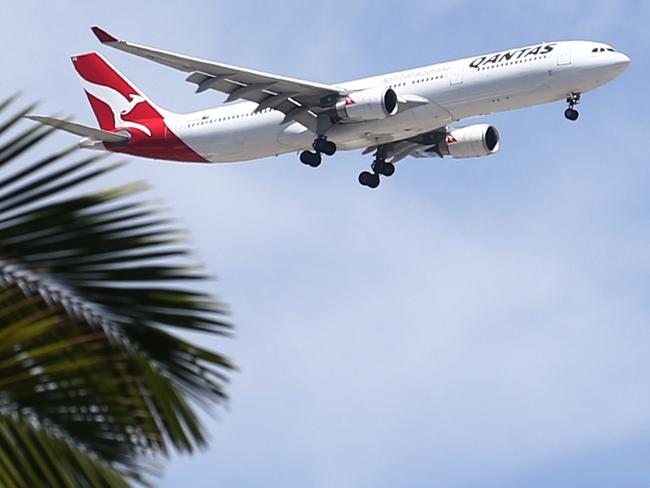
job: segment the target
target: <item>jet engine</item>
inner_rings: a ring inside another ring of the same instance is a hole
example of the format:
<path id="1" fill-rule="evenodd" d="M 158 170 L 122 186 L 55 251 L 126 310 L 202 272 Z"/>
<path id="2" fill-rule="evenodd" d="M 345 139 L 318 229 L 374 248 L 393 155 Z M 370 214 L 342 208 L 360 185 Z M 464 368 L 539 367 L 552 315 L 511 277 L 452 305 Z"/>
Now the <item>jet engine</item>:
<path id="1" fill-rule="evenodd" d="M 358 122 L 377 120 L 382 119 L 396 114 L 398 110 L 398 98 L 396 92 L 390 88 L 378 87 L 352 93 L 337 103 L 335 107 L 336 113 L 340 119 Z"/>
<path id="2" fill-rule="evenodd" d="M 466 158 L 486 156 L 496 153 L 499 149 L 500 145 L 500 137 L 496 128 L 487 124 L 479 124 L 469 126 L 449 129 L 445 138 L 437 147 L 439 154 L 444 155 L 449 155 L 455 158 Z"/>

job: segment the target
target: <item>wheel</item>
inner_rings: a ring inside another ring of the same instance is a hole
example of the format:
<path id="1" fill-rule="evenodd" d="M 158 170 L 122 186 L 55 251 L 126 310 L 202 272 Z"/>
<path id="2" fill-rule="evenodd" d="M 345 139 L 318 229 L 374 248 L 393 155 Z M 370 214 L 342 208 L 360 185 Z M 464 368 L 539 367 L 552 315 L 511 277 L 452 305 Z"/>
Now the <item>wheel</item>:
<path id="1" fill-rule="evenodd" d="M 321 156 L 319 153 L 315 153 L 308 151 L 303 151 L 300 155 L 300 160 L 302 163 L 312 167 L 318 167 L 321 163 Z"/>
<path id="2" fill-rule="evenodd" d="M 567 119 L 571 121 L 575 121 L 577 120 L 579 116 L 579 112 L 576 110 L 572 108 L 568 108 L 565 112 L 564 114 Z"/>
<path id="3" fill-rule="evenodd" d="M 317 152 L 315 153 L 311 153 L 310 151 L 310 160 L 311 158 L 310 165 L 312 167 L 317 167 L 321 164 L 322 160 L 321 154 Z"/>
<path id="4" fill-rule="evenodd" d="M 382 174 L 387 177 L 389 177 L 393 175 L 395 171 L 395 165 L 392 163 L 384 163 L 382 166 L 382 170 L 381 174 Z"/>
<path id="5" fill-rule="evenodd" d="M 579 116 L 579 115 L 578 111 L 572 108 L 568 108 L 565 112 L 565 116 L 568 120 L 573 121 L 577 120 Z"/>
<path id="6" fill-rule="evenodd" d="M 304 164 L 310 166 L 312 166 L 313 159 L 315 155 L 312 152 L 308 151 L 302 151 L 300 155 L 300 161 Z"/>
<path id="7" fill-rule="evenodd" d="M 324 138 L 318 137 L 314 142 L 313 147 L 316 152 L 324 153 L 328 156 L 334 155 L 337 149 L 336 144 Z"/>
<path id="8" fill-rule="evenodd" d="M 377 173 L 389 177 L 393 175 L 395 171 L 395 167 L 394 164 L 381 161 L 375 161 L 370 167 Z"/>
<path id="9" fill-rule="evenodd" d="M 331 156 L 335 154 L 337 150 L 337 147 L 335 143 L 330 141 L 324 141 L 324 143 L 322 147 L 322 152 L 328 156 Z"/>
<path id="10" fill-rule="evenodd" d="M 380 180 L 378 175 L 370 172 L 364 171 L 359 176 L 359 183 L 364 186 L 370 187 L 371 188 L 375 188 L 379 186 Z"/>

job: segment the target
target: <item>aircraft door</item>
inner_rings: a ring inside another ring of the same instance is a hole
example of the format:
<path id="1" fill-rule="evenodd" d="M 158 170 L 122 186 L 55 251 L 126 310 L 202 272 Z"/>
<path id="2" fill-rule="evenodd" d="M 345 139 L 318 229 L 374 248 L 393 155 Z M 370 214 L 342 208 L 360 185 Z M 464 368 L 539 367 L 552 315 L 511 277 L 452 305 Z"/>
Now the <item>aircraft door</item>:
<path id="1" fill-rule="evenodd" d="M 563 66 L 570 65 L 572 61 L 571 60 L 571 46 L 567 44 L 561 44 L 557 52 L 557 66 Z"/>
<path id="2" fill-rule="evenodd" d="M 463 83 L 463 68 L 464 68 L 463 64 L 457 62 L 452 65 L 451 69 L 450 78 L 450 85 L 459 85 Z"/>

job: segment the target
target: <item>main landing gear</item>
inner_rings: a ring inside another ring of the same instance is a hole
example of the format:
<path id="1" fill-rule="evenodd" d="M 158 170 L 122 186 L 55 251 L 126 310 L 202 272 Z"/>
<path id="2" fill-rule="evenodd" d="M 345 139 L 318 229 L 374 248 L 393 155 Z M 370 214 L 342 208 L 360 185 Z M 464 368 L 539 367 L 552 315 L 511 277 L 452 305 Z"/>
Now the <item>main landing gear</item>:
<path id="1" fill-rule="evenodd" d="M 312 167 L 316 167 L 320 165 L 322 160 L 322 154 L 329 156 L 335 155 L 337 148 L 334 142 L 330 141 L 324 136 L 318 136 L 315 140 L 312 145 L 314 152 L 308 151 L 303 151 L 300 155 L 300 160 L 302 163 Z"/>
<path id="2" fill-rule="evenodd" d="M 580 102 L 581 94 L 579 93 L 574 93 L 572 92 L 566 100 L 570 107 L 566 109 L 564 114 L 567 119 L 571 121 L 576 121 L 579 116 L 579 112 L 573 108 Z"/>
<path id="3" fill-rule="evenodd" d="M 370 188 L 377 188 L 380 183 L 380 175 L 383 176 L 389 177 L 393 175 L 395 171 L 395 164 L 386 161 L 386 151 L 383 145 L 377 149 L 376 157 L 371 166 L 372 172 L 364 171 L 359 176 L 359 183 Z"/>

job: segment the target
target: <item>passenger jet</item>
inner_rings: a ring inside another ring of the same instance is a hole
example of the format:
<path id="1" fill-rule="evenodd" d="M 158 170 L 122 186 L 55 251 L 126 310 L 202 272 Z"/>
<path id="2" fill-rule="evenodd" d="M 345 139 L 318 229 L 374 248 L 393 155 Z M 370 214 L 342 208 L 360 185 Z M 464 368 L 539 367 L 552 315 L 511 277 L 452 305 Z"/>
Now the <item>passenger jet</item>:
<path id="1" fill-rule="evenodd" d="M 119 40 L 98 27 L 92 27 L 93 32 L 104 45 L 189 73 L 187 81 L 195 85 L 197 93 L 214 90 L 227 94 L 224 105 L 183 115 L 159 108 L 96 51 L 71 58 L 99 124 L 99 129 L 49 117 L 29 116 L 32 120 L 81 136 L 79 146 L 162 160 L 209 163 L 245 161 L 292 152 L 300 152 L 300 161 L 308 166 L 319 167 L 323 155 L 332 156 L 339 150 L 363 150 L 363 154 L 374 153 L 371 170 L 360 173 L 359 183 L 376 189 L 382 176 L 389 177 L 395 172 L 395 163 L 409 156 L 466 158 L 492 155 L 499 150 L 500 136 L 496 128 L 487 124 L 450 127 L 453 123 L 468 118 L 562 100 L 569 105 L 563 115 L 572 122 L 578 119 L 577 105 L 582 95 L 612 80 L 624 71 L 631 60 L 607 44 L 587 41 L 547 42 L 353 81 L 331 84 L 312 82 L 186 56 Z"/>

